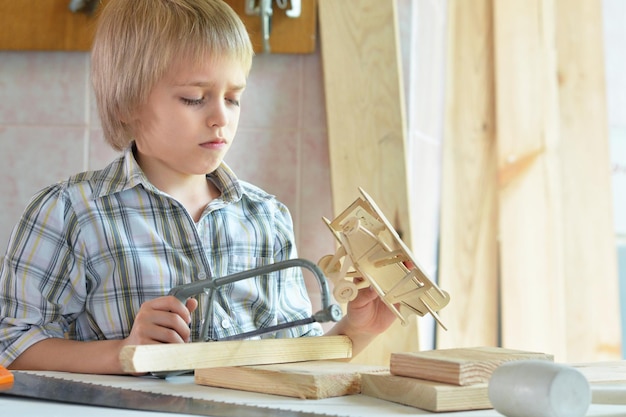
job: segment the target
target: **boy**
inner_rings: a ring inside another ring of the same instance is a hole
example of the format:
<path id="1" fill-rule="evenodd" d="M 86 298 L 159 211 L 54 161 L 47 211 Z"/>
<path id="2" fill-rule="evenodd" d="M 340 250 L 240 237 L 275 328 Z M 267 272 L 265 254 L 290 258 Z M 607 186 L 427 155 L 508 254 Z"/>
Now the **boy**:
<path id="1" fill-rule="evenodd" d="M 90 373 L 122 373 L 118 357 L 122 346 L 153 343 L 181 343 L 197 340 L 202 324 L 205 298 L 190 299 L 184 304 L 166 293 L 175 286 L 213 276 L 217 277 L 296 257 L 291 218 L 285 206 L 253 185 L 238 180 L 222 161 L 234 138 L 240 114 L 239 105 L 254 54 L 246 30 L 234 12 L 220 0 L 110 0 L 101 14 L 92 52 L 92 79 L 105 139 L 124 154 L 103 170 L 83 173 L 42 190 L 31 201 L 13 233 L 0 270 L 0 364 L 15 369 L 35 369 Z M 310 316 L 311 308 L 300 270 L 292 269 L 222 287 L 216 292 L 213 321 L 209 325 L 210 337 L 215 339 Z M 355 353 L 392 323 L 395 317 L 372 290 L 363 290 L 329 334 L 344 334 L 352 338 Z M 269 337 L 319 336 L 323 333 L 318 323 L 285 330 Z"/>

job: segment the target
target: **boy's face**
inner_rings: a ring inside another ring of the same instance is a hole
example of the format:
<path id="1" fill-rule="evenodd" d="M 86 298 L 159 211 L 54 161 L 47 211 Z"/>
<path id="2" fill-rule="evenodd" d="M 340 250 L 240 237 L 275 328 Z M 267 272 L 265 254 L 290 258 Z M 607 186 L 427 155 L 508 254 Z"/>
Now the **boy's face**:
<path id="1" fill-rule="evenodd" d="M 137 159 L 148 176 L 152 175 L 185 177 L 195 175 L 204 175 L 213 171 L 219 166 L 232 143 L 237 129 L 240 113 L 239 103 L 246 83 L 246 73 L 242 65 L 235 60 L 227 59 L 216 59 L 194 65 L 193 61 L 181 60 L 155 85 L 145 104 L 141 106 L 132 121 L 138 153 Z"/>

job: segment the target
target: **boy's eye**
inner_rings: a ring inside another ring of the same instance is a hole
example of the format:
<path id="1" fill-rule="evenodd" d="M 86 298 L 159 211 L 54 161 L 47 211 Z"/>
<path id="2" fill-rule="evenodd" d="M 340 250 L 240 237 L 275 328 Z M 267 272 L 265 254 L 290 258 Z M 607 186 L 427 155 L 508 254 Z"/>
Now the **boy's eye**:
<path id="1" fill-rule="evenodd" d="M 237 99 L 226 99 L 226 101 L 233 105 L 238 106 L 240 106 L 240 101 Z"/>
<path id="2" fill-rule="evenodd" d="M 204 97 L 202 97 L 198 99 L 193 99 L 182 97 L 181 96 L 181 101 L 185 104 L 191 106 L 196 106 L 202 104 L 204 101 Z"/>

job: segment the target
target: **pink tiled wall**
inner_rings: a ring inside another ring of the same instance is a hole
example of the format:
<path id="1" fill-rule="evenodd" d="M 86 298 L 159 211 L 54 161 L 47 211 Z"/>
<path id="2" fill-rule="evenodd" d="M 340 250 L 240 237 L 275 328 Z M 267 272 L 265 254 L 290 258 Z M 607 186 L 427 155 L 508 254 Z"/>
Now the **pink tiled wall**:
<path id="1" fill-rule="evenodd" d="M 226 159 L 240 177 L 260 186 L 287 204 L 293 215 L 300 256 L 316 262 L 321 256 L 334 250 L 334 239 L 321 220 L 321 216 L 332 217 L 329 168 L 320 55 L 259 55 L 255 57 L 248 87 L 242 101 L 242 114 L 237 138 Z M 0 253 L 4 253 L 12 229 L 30 197 L 41 188 L 82 170 L 102 168 L 117 154 L 104 143 L 88 78 L 90 61 L 88 53 L 46 52 L 0 52 L 0 194 Z M 317 287 L 309 276 L 313 301 L 318 302 Z"/>

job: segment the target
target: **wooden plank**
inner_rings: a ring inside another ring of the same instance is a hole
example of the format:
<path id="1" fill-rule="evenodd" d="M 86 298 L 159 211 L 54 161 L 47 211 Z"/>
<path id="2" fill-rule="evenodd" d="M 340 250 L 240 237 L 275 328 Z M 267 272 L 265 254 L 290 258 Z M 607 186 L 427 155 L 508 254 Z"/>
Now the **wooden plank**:
<path id="1" fill-rule="evenodd" d="M 553 361 L 553 356 L 549 354 L 492 347 L 477 347 L 473 348 L 463 348 L 441 349 L 431 351 L 391 353 L 390 372 L 396 375 L 441 382 L 456 385 L 470 385 L 488 382 L 494 370 L 504 362 L 529 359 Z"/>
<path id="2" fill-rule="evenodd" d="M 362 394 L 434 412 L 471 410 L 475 410 L 492 408 L 488 398 L 488 383 L 465 386 L 457 386 L 438 382 L 405 377 L 388 374 L 363 374 L 361 378 Z"/>
<path id="3" fill-rule="evenodd" d="M 555 0 L 557 70 L 559 85 L 560 130 L 562 138 L 560 142 L 563 234 L 563 274 L 567 278 L 566 301 L 567 361 L 601 361 L 621 359 L 621 332 L 618 273 L 612 210 L 611 165 L 610 157 L 604 58 L 602 0 Z"/>
<path id="4" fill-rule="evenodd" d="M 501 247 L 502 345 L 528 350 L 551 351 L 559 361 L 590 361 L 620 358 L 621 339 L 619 323 L 617 264 L 613 238 L 610 193 L 610 182 L 602 42 L 601 8 L 599 1 L 513 0 L 494 3 L 497 81 L 498 158 L 501 176 L 510 178 L 499 186 L 499 233 Z"/>
<path id="5" fill-rule="evenodd" d="M 454 301 L 441 313 L 442 319 L 451 325 L 451 331 L 445 332 L 438 329 L 436 342 L 439 349 L 463 346 L 496 346 L 498 342 L 498 287 L 497 202 L 495 124 L 492 12 L 491 0 L 470 1 L 454 0 L 448 2 L 448 33 L 443 152 L 440 234 L 439 284 L 452 295 Z"/>
<path id="6" fill-rule="evenodd" d="M 225 367 L 195 370 L 195 380 L 196 384 L 218 387 L 308 399 L 318 399 L 356 394 L 361 393 L 361 374 L 365 372 L 388 372 L 388 368 L 366 365 L 333 361 L 316 361 L 314 362 L 301 362 L 285 364 L 233 367 Z"/>
<path id="7" fill-rule="evenodd" d="M 331 165 L 333 202 L 335 214 L 340 214 L 358 195 L 359 185 L 380 203 L 381 208 L 404 240 L 410 237 L 409 231 L 404 138 L 405 134 L 404 101 L 401 86 L 395 4 L 394 0 L 319 0 L 320 27 Z"/>
<path id="8" fill-rule="evenodd" d="M 587 363 L 576 363 L 571 365 L 580 371 L 587 379 L 591 385 L 592 393 L 592 403 L 599 404 L 619 404 L 626 405 L 626 361 L 623 360 L 619 361 L 607 361 Z"/>
<path id="9" fill-rule="evenodd" d="M 345 336 L 323 336 L 280 339 L 271 339 L 213 342 L 201 342 L 182 344 L 163 344 L 128 346 L 124 347 L 120 354 L 120 360 L 124 371 L 136 373 L 143 372 L 154 372 L 188 370 L 216 367 L 295 362 L 311 360 L 340 359 L 351 358 L 352 344 L 349 338 Z"/>
<path id="10" fill-rule="evenodd" d="M 560 138 L 558 116 L 559 109 L 554 48 L 555 18 L 551 0 L 512 0 L 504 2 L 494 1 L 494 35 L 495 45 L 497 122 L 498 130 L 497 145 L 498 165 L 502 178 L 508 178 L 499 185 L 499 224 L 501 291 L 501 316 L 502 346 L 532 351 L 550 351 L 560 362 L 566 358 L 567 350 L 565 303 L 565 283 L 563 249 L 562 193 L 560 160 L 558 152 Z"/>
<path id="11" fill-rule="evenodd" d="M 591 385 L 592 395 L 592 403 L 599 404 L 626 405 L 626 384 L 623 383 L 618 385 Z"/>
<path id="12" fill-rule="evenodd" d="M 626 361 L 606 361 L 604 362 L 582 363 L 571 364 L 571 365 L 585 375 L 590 384 L 613 383 L 626 383 Z"/>
<path id="13" fill-rule="evenodd" d="M 334 215 L 337 215 L 357 197 L 359 185 L 373 197 L 408 247 L 411 248 L 405 143 L 404 99 L 401 84 L 396 5 L 394 0 L 318 0 L 319 22 L 324 79 Z M 382 336 L 378 338 L 354 360 L 372 364 L 387 364 L 391 351 L 419 350 L 416 320 L 412 319 L 405 328 L 398 322 Z"/>

